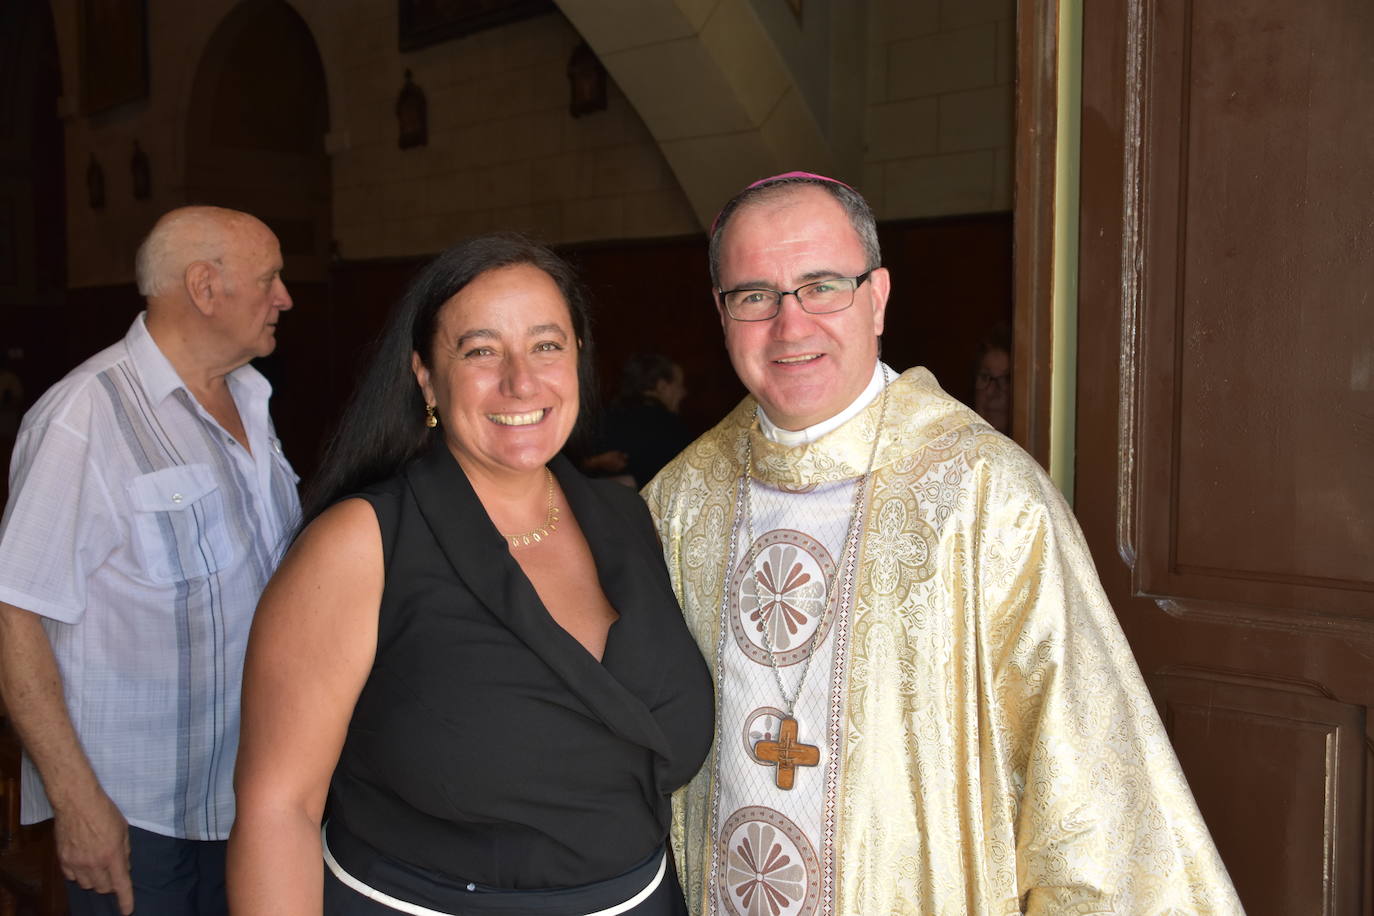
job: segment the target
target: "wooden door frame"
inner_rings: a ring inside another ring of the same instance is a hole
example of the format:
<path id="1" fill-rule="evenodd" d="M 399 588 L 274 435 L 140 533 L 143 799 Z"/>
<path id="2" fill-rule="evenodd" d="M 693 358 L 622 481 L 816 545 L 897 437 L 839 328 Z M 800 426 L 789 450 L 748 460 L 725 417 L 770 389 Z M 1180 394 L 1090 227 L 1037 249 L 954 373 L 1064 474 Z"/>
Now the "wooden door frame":
<path id="1" fill-rule="evenodd" d="M 1054 266 L 1058 97 L 1058 71 L 1060 0 L 1018 0 L 1016 16 L 1016 72 L 1013 277 L 1013 360 L 1014 372 L 1012 429 L 1017 442 L 1048 469 L 1051 431 Z"/>

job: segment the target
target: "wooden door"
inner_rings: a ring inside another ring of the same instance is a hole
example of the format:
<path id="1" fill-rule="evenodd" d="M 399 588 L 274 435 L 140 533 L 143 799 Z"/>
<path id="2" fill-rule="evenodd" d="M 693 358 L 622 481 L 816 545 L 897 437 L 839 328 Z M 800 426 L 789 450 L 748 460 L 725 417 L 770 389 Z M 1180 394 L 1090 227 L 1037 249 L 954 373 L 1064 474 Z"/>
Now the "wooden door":
<path id="1" fill-rule="evenodd" d="M 1374 914 L 1374 729 L 1369 708 L 1374 705 L 1374 5 L 1366 0 L 1091 0 L 1083 5 L 1079 362 L 1076 507 L 1109 593 L 1168 726 L 1186 774 L 1249 914 Z"/>

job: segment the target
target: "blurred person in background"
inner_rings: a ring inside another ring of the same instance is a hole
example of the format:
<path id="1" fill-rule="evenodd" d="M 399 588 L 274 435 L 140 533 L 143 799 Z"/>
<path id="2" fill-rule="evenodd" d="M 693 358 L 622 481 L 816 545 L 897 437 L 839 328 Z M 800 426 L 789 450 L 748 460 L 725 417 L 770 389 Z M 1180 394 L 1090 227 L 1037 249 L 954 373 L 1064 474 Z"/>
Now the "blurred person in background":
<path id="1" fill-rule="evenodd" d="M 974 378 L 974 410 L 997 431 L 1011 436 L 1012 376 L 1011 343 L 1009 330 L 1005 324 L 999 322 L 988 335 L 980 341 L 977 349 Z"/>
<path id="2" fill-rule="evenodd" d="M 590 473 L 601 473 L 640 490 L 658 471 L 691 442 L 693 437 L 680 416 L 681 404 L 687 393 L 683 370 L 679 364 L 659 353 L 641 352 L 631 356 L 623 366 L 617 398 L 602 414 L 595 455 L 583 460 L 581 466 Z"/>

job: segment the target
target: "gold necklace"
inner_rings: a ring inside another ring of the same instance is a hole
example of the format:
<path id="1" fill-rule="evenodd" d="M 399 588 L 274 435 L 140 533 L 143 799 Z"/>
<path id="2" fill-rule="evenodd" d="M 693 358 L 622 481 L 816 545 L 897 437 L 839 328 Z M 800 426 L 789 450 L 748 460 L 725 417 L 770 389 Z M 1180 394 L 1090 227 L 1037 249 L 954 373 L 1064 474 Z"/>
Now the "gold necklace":
<path id="1" fill-rule="evenodd" d="M 547 512 L 545 524 L 525 534 L 503 534 L 513 549 L 541 542 L 545 538 L 550 537 L 556 530 L 559 517 L 559 509 L 555 502 L 554 476 L 546 466 L 545 470 L 547 482 Z"/>

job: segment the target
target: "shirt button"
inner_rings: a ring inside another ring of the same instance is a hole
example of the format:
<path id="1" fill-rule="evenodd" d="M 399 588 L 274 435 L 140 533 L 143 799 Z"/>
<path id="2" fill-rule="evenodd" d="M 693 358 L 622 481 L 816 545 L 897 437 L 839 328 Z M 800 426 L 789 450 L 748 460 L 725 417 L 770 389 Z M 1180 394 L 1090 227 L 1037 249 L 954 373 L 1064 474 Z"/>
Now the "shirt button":
<path id="1" fill-rule="evenodd" d="M 273 447 L 274 451 L 278 454 L 282 454 L 282 447 L 281 443 L 279 439 L 273 439 Z"/>
<path id="2" fill-rule="evenodd" d="M 469 883 L 466 885 L 466 889 L 470 892 L 475 891 L 476 887 L 475 883 Z"/>
<path id="3" fill-rule="evenodd" d="M 178 492 L 171 495 L 171 501 L 176 504 L 180 504 L 184 498 L 181 493 Z"/>

